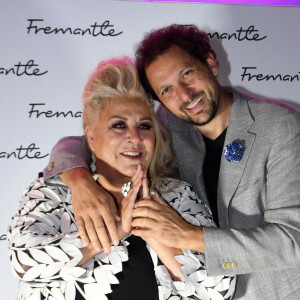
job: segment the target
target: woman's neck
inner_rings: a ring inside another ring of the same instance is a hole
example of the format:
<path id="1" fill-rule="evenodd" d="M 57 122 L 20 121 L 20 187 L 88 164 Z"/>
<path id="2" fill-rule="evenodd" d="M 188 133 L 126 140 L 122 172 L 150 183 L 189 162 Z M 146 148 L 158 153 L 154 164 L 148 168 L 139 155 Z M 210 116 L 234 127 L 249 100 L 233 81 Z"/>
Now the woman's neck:
<path id="1" fill-rule="evenodd" d="M 117 180 L 118 179 L 107 178 L 104 176 L 100 174 L 98 174 L 98 181 L 102 187 L 113 195 L 117 202 L 119 204 L 123 197 L 122 192 L 122 186 L 126 183 L 130 181 L 130 179 L 126 177 L 121 178 Z"/>

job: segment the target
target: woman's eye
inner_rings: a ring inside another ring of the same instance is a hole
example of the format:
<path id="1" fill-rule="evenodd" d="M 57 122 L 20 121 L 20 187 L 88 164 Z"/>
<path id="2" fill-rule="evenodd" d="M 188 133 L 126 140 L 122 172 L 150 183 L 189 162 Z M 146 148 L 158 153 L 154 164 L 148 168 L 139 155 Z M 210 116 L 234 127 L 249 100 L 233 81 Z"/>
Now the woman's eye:
<path id="1" fill-rule="evenodd" d="M 139 128 L 145 130 L 150 130 L 152 127 L 152 125 L 147 123 L 143 123 L 139 125 Z"/>
<path id="2" fill-rule="evenodd" d="M 126 128 L 126 126 L 124 122 L 119 122 L 114 124 L 113 123 L 112 128 L 121 129 Z"/>

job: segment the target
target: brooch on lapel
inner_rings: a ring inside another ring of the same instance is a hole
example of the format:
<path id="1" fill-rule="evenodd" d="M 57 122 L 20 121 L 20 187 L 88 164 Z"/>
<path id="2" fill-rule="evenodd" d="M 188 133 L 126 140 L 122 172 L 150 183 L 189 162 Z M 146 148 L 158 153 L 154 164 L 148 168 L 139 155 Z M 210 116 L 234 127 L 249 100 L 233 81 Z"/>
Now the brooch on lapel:
<path id="1" fill-rule="evenodd" d="M 228 162 L 238 162 L 242 159 L 242 155 L 245 149 L 242 143 L 238 141 L 235 141 L 225 146 L 224 155 Z"/>

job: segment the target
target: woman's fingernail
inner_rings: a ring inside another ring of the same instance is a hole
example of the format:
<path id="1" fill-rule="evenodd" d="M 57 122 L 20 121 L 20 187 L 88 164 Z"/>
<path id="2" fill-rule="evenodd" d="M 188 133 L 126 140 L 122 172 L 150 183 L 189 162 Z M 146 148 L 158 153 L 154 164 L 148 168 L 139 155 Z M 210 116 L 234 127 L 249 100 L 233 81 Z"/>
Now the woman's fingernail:
<path id="1" fill-rule="evenodd" d="M 114 240 L 113 243 L 115 246 L 118 246 L 119 242 L 118 240 Z"/>

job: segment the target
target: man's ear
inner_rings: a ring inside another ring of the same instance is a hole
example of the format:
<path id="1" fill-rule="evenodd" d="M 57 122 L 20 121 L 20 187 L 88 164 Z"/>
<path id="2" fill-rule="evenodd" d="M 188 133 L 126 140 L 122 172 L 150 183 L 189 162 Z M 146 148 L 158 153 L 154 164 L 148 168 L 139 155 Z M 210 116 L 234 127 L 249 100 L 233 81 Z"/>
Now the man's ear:
<path id="1" fill-rule="evenodd" d="M 94 140 L 93 131 L 91 127 L 90 126 L 86 126 L 85 131 L 88 144 L 91 150 L 94 151 Z"/>
<path id="2" fill-rule="evenodd" d="M 209 52 L 206 60 L 206 63 L 209 68 L 215 77 L 218 75 L 218 64 L 217 60 L 216 60 L 211 52 Z"/>

